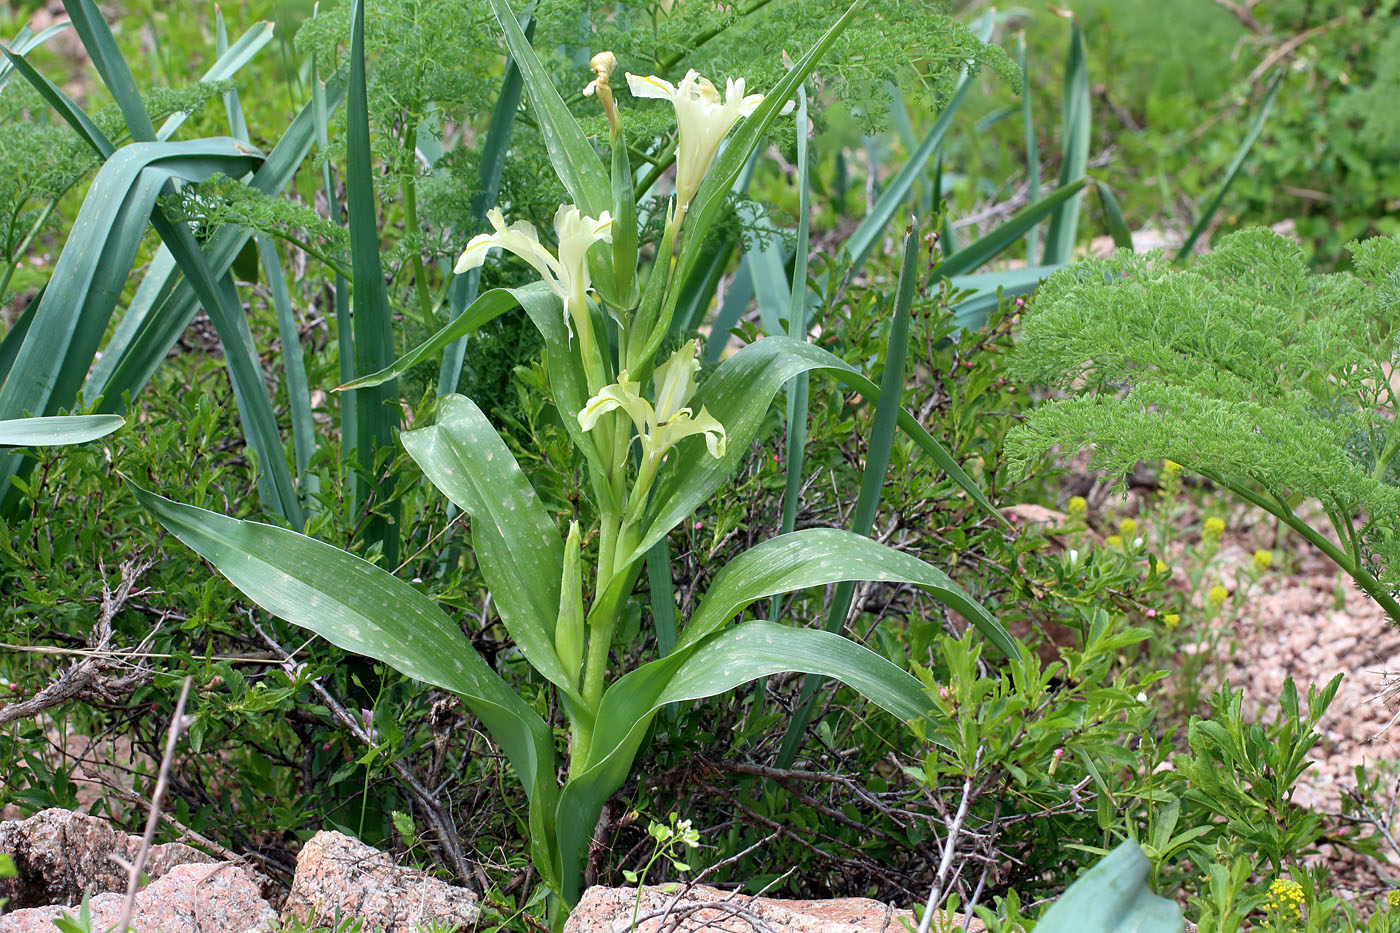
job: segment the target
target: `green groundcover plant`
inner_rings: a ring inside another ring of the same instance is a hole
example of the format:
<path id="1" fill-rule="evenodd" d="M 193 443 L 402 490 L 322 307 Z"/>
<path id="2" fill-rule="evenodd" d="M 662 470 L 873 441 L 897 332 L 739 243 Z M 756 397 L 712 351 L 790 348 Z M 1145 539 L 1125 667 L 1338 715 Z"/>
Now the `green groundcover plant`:
<path id="1" fill-rule="evenodd" d="M 853 5 L 767 95 L 748 94 L 742 81 L 730 80 L 723 92 L 693 71 L 675 84 L 658 77 L 627 75 L 633 95 L 671 101 L 679 127 L 676 184 L 645 283 L 638 277 L 639 233 L 626 146 L 619 144 L 623 115 L 611 97 L 616 58 L 599 52 L 588 93 L 600 99 L 611 124 L 611 171 L 606 169 L 541 67 L 506 0 L 491 0 L 561 182 L 574 202 L 557 209 L 552 249 L 533 225 L 490 212 L 492 231 L 471 239 L 455 267 L 459 274 L 482 264 L 494 248 L 512 252 L 540 273 L 537 284 L 485 292 L 450 327 L 384 371 L 344 387 L 381 386 L 480 322 L 519 307 L 541 333 L 550 391 L 586 475 L 597 527 L 571 521 L 562 534 L 504 441 L 474 401 L 452 394 L 440 399 L 437 423 L 403 433 L 401 442 L 432 482 L 471 518 L 474 553 L 502 621 L 527 663 L 550 684 L 569 726 L 564 762 L 546 716 L 477 655 L 453 620 L 418 589 L 363 559 L 290 530 L 230 518 L 137 490 L 137 495 L 176 536 L 208 559 L 263 609 L 413 677 L 458 693 L 499 743 L 530 799 L 530 846 L 535 867 L 565 907 L 579 898 L 583 859 L 604 802 L 625 782 L 657 711 L 669 703 L 713 696 L 766 675 L 794 671 L 839 678 L 907 723 L 921 719 L 929 707 L 920 682 L 888 660 L 840 635 L 758 621 L 728 624 L 758 599 L 803 588 L 859 579 L 918 585 L 964 617 L 1005 653 L 1017 651 L 1003 627 L 940 570 L 853 532 L 816 528 L 780 535 L 739 555 L 717 572 L 668 654 L 610 677 L 610 657 L 647 552 L 711 496 L 744 459 L 775 393 L 797 374 L 823 370 L 871 398 L 880 391 L 857 371 L 822 349 L 787 337 L 765 337 L 731 356 L 699 386 L 695 340 L 662 355 L 678 295 L 731 188 L 769 126 L 862 4 Z M 985 508 L 990 507 L 971 480 L 912 417 L 901 411 L 899 424 Z M 907 315 L 914 287 L 918 234 L 910 230 L 895 309 Z M 356 3 L 353 35 L 362 42 L 363 12 Z"/>
<path id="2" fill-rule="evenodd" d="M 1040 406 L 1008 438 L 1008 461 L 1022 472 L 1054 447 L 1066 453 L 1093 446 L 1092 466 L 1122 478 L 1140 461 L 1173 460 L 1278 518 L 1329 557 L 1399 622 L 1400 546 L 1395 517 L 1400 506 L 1400 427 L 1392 370 L 1400 308 L 1400 240 L 1379 238 L 1350 244 L 1355 273 L 1311 275 L 1301 247 L 1283 236 L 1257 229 L 1234 233 L 1184 271 L 1173 269 L 1160 253 L 1136 254 L 1121 251 L 1110 259 L 1084 261 L 1048 279 L 1026 321 L 1012 368 L 1017 377 L 1070 393 Z M 1336 534 L 1336 544 L 1298 511 L 1303 502 L 1315 503 Z"/>

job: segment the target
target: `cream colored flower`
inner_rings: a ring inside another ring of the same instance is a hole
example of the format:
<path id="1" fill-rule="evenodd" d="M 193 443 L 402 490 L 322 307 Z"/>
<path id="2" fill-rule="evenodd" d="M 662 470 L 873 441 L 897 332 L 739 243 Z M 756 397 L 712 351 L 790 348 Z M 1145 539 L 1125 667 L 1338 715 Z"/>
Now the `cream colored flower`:
<path id="1" fill-rule="evenodd" d="M 724 456 L 726 445 L 725 427 L 702 407 L 696 414 L 686 405 L 696 391 L 695 375 L 700 365 L 695 358 L 698 342 L 692 339 L 681 347 L 664 363 L 657 367 L 653 377 L 656 400 L 655 406 L 639 394 L 639 383 L 632 381 L 625 370 L 619 373 L 617 382 L 602 389 L 590 399 L 577 416 L 583 431 L 590 431 L 602 415 L 610 411 L 623 410 L 631 418 L 641 440 L 644 459 L 648 464 L 658 464 L 675 444 L 686 437 L 703 434 L 710 454 L 717 458 Z"/>
<path id="2" fill-rule="evenodd" d="M 500 248 L 512 253 L 531 265 L 551 289 L 566 302 L 566 309 L 571 317 L 586 313 L 586 294 L 590 284 L 587 262 L 587 252 L 596 242 L 611 241 L 612 218 L 606 210 L 598 219 L 586 217 L 574 205 L 561 205 L 555 215 L 554 224 L 559 244 L 557 257 L 541 243 L 533 225 L 525 221 L 517 221 L 507 226 L 500 208 L 493 208 L 486 214 L 494 232 L 474 236 L 457 261 L 454 272 L 459 274 L 482 265 L 491 248 Z"/>
<path id="3" fill-rule="evenodd" d="M 721 143 L 738 120 L 751 114 L 765 98 L 760 94 L 745 94 L 745 79 L 728 78 L 723 100 L 715 85 L 691 69 L 677 86 L 657 76 L 641 77 L 630 73 L 626 75 L 631 92 L 637 97 L 670 100 L 675 107 L 679 134 L 676 183 L 678 211 L 684 213 L 710 168 Z"/>

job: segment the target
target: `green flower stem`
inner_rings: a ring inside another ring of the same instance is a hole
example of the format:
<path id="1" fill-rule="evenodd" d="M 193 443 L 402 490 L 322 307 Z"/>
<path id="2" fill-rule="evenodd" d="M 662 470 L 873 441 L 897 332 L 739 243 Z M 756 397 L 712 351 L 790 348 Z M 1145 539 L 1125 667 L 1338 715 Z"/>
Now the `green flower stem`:
<path id="1" fill-rule="evenodd" d="M 0 296 L 4 295 L 15 269 L 19 262 L 18 257 L 26 255 L 29 247 L 35 237 L 44 226 L 56 207 L 57 199 L 51 199 L 42 210 L 38 217 L 30 227 L 23 240 L 13 252 L 16 261 L 9 265 L 0 279 Z"/>
<path id="2" fill-rule="evenodd" d="M 594 606 L 590 616 L 597 615 L 591 621 L 581 694 L 588 709 L 596 715 L 604 691 L 609 653 L 618 622 L 618 607 L 622 590 L 602 590 L 595 598 L 604 600 L 607 604 Z M 609 596 L 610 591 L 620 595 Z"/>
<path id="3" fill-rule="evenodd" d="M 429 334 L 435 330 L 433 313 L 434 303 L 429 290 L 426 272 L 422 260 L 421 250 L 415 248 L 411 253 L 410 259 L 414 280 L 414 287 L 420 307 L 423 323 Z M 400 188 L 403 200 L 406 231 L 413 236 L 420 229 L 416 203 L 416 175 L 406 172 L 401 175 Z M 409 128 L 409 140 L 416 139 L 416 123 Z"/>
<path id="4" fill-rule="evenodd" d="M 1387 589 L 1362 565 L 1361 561 L 1332 543 L 1310 525 L 1297 516 L 1291 507 L 1278 498 L 1272 501 L 1245 487 L 1231 484 L 1208 472 L 1201 471 L 1202 475 L 1251 503 L 1274 515 L 1316 547 L 1353 578 L 1360 587 L 1385 610 L 1392 620 L 1400 622 L 1400 605 Z"/>

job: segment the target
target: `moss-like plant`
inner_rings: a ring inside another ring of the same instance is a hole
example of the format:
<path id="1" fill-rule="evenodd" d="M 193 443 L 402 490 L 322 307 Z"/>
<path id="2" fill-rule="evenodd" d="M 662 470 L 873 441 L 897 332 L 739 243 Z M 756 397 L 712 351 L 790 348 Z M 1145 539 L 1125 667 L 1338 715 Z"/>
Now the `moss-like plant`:
<path id="1" fill-rule="evenodd" d="M 1400 428 L 1393 370 L 1400 311 L 1400 240 L 1378 238 L 1350 244 L 1354 273 L 1312 274 L 1297 243 L 1265 230 L 1246 230 L 1228 237 L 1185 270 L 1174 268 L 1160 255 L 1120 252 L 1110 259 L 1080 261 L 1049 278 L 1028 315 L 1012 368 L 1016 377 L 1068 393 L 1039 407 L 1008 439 L 1009 460 L 1021 472 L 1055 446 L 1066 453 L 1093 446 L 1092 466 L 1120 478 L 1142 460 L 1174 460 L 1283 521 L 1331 558 L 1399 622 L 1400 547 L 1395 520 L 1400 502 Z M 1299 506 L 1309 500 L 1318 504 L 1336 532 L 1336 542 L 1299 514 Z"/>

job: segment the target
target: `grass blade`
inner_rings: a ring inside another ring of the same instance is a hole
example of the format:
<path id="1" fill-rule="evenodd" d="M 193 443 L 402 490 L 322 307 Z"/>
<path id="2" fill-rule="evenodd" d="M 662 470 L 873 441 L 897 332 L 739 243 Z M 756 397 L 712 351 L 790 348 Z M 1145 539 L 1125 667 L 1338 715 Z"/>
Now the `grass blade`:
<path id="1" fill-rule="evenodd" d="M 1091 141 L 1091 110 L 1086 58 L 1082 32 L 1077 19 L 1069 14 L 1072 31 L 1064 81 L 1062 160 L 1058 184 L 1059 189 L 1084 178 L 1087 168 L 1088 154 Z M 1065 201 L 1051 219 L 1041 264 L 1049 265 L 1067 262 L 1071 258 L 1076 239 L 1078 220 L 1083 198 L 1081 193 Z"/>
<path id="2" fill-rule="evenodd" d="M 1227 168 L 1223 182 L 1201 214 L 1187 239 L 1177 253 L 1175 258 L 1177 262 L 1184 262 L 1190 255 L 1196 243 L 1205 232 L 1262 131 L 1269 115 L 1285 72 L 1281 69 L 1272 82 L 1263 103 L 1241 145 Z"/>
<path id="3" fill-rule="evenodd" d="M 1124 218 L 1120 207 L 1114 195 L 1107 185 L 1096 180 L 1094 186 L 1099 198 L 1101 206 L 1104 212 L 1106 224 L 1116 247 L 1131 250 L 1133 246 L 1131 232 Z"/>
<path id="4" fill-rule="evenodd" d="M 1088 179 L 1082 177 L 1068 185 L 1058 189 L 1037 203 L 1023 209 L 995 230 L 947 258 L 933 269 L 931 281 L 970 273 L 990 261 L 1013 244 L 1038 222 L 1080 194 Z"/>
<path id="5" fill-rule="evenodd" d="M 364 27 L 364 0 L 353 0 L 349 90 L 347 104 L 347 206 L 353 268 L 353 332 L 355 373 L 366 374 L 386 368 L 394 359 L 394 337 L 380 254 L 368 116 Z M 398 503 L 392 500 L 395 478 L 382 468 L 376 475 L 376 456 L 381 449 L 392 447 L 399 422 L 397 383 L 393 379 L 374 388 L 355 392 L 356 424 L 356 460 L 362 473 L 375 490 L 375 513 L 366 524 L 362 540 L 380 545 L 385 566 L 394 567 L 399 563 Z"/>
<path id="6" fill-rule="evenodd" d="M 231 47 L 227 40 L 227 33 L 221 10 L 216 6 L 216 44 L 217 59 L 199 80 L 209 82 L 230 78 L 273 38 L 274 26 L 272 22 L 259 22 L 242 35 Z M 157 132 L 157 139 L 164 140 L 170 138 L 189 116 L 187 112 L 180 111 L 170 115 Z M 246 124 L 235 123 L 231 115 L 231 135 L 241 139 L 247 139 Z M 237 90 L 224 94 L 226 107 L 233 112 L 228 102 L 230 98 L 237 100 Z"/>
<path id="7" fill-rule="evenodd" d="M 1042 180 L 1038 138 L 1033 118 L 1030 79 L 1028 71 L 1026 33 L 1021 31 L 1017 48 L 1017 59 L 1022 78 L 1022 114 L 1026 153 L 1029 204 L 1033 205 L 1039 201 Z M 1040 229 L 1037 223 L 1026 232 L 1027 247 L 1026 256 L 1029 263 L 1040 253 Z"/>
<path id="8" fill-rule="evenodd" d="M 298 486 L 316 478 L 306 472 L 317 445 L 308 379 L 306 374 L 298 326 L 278 251 L 271 238 L 258 234 L 256 241 L 263 272 L 270 288 L 276 313 L 283 361 L 284 377 L 292 419 L 295 468 Z M 309 486 L 307 492 L 315 492 Z"/>
<path id="9" fill-rule="evenodd" d="M 140 142 L 156 141 L 156 131 L 142 100 L 129 67 L 94 0 L 64 0 L 64 7 L 92 62 L 123 115 L 133 140 Z"/>
<path id="10" fill-rule="evenodd" d="M 918 274 L 920 244 L 917 223 L 906 229 L 900 277 L 895 298 L 884 371 L 859 494 L 852 519 L 852 530 L 859 535 L 869 537 L 886 479 L 902 397 L 913 300 Z M 788 767 L 796 757 L 810 719 L 820 678 L 810 675 L 804 682 L 797 706 L 791 719 L 777 757 L 778 767 Z M 844 627 L 854 590 L 854 582 L 844 581 L 836 585 L 824 627 L 826 632 L 838 632 Z"/>

